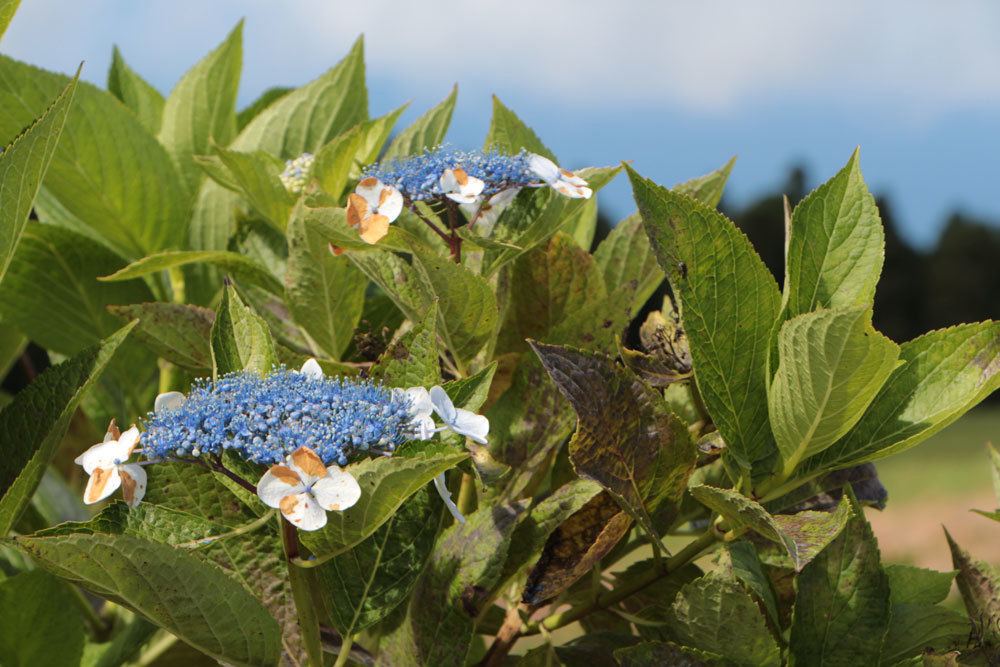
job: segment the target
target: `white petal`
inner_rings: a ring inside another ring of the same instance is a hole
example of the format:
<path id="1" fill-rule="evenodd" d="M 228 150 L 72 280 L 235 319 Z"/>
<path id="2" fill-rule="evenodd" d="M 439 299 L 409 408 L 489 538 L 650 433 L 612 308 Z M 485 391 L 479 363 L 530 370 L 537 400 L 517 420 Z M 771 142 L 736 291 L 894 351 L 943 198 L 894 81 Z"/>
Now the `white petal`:
<path id="1" fill-rule="evenodd" d="M 416 417 L 430 416 L 434 409 L 430 394 L 426 388 L 422 387 L 411 387 L 402 392 L 410 399 L 411 406 L 410 409 L 410 414 Z"/>
<path id="2" fill-rule="evenodd" d="M 88 475 L 92 474 L 97 467 L 110 468 L 116 465 L 115 461 L 117 453 L 118 442 L 113 440 L 108 442 L 94 445 L 73 460 L 77 464 L 82 466 Z"/>
<path id="3" fill-rule="evenodd" d="M 377 212 L 387 218 L 390 223 L 397 219 L 403 208 L 403 198 L 400 192 L 394 188 L 387 186 L 386 185 L 377 207 Z"/>
<path id="4" fill-rule="evenodd" d="M 573 186 L 584 187 L 588 186 L 588 182 L 573 172 L 564 169 L 560 169 L 560 180 L 561 180 Z"/>
<path id="5" fill-rule="evenodd" d="M 321 367 L 315 358 L 310 358 L 301 367 L 300 372 L 312 379 L 322 379 L 325 377 Z"/>
<path id="6" fill-rule="evenodd" d="M 588 187 L 580 187 L 572 185 L 564 181 L 560 180 L 551 184 L 551 187 L 564 196 L 571 198 L 580 198 L 589 199 L 592 195 L 592 190 Z"/>
<path id="7" fill-rule="evenodd" d="M 357 481 L 352 475 L 337 467 L 331 466 L 326 477 L 319 480 L 312 486 L 312 493 L 320 507 L 329 511 L 343 511 L 357 503 L 361 496 L 362 491 Z"/>
<path id="8" fill-rule="evenodd" d="M 457 179 L 454 170 L 446 168 L 439 178 L 439 186 L 443 192 L 447 193 L 450 192 L 457 192 L 461 190 Z"/>
<path id="9" fill-rule="evenodd" d="M 450 425 L 455 421 L 457 414 L 454 404 L 443 388 L 439 386 L 435 386 L 430 389 L 429 395 L 434 409 L 441 419 Z"/>
<path id="10" fill-rule="evenodd" d="M 559 178 L 559 168 L 554 162 L 543 156 L 531 153 L 528 157 L 528 168 L 543 181 L 550 184 Z"/>
<path id="11" fill-rule="evenodd" d="M 468 437 L 478 443 L 483 445 L 487 444 L 486 437 L 489 431 L 489 420 L 484 416 L 478 415 L 470 411 L 458 408 L 456 411 L 458 416 L 451 428 L 455 432 Z"/>
<path id="12" fill-rule="evenodd" d="M 326 512 L 321 508 L 315 498 L 310 493 L 301 493 L 285 497 L 281 502 L 280 510 L 283 516 L 296 527 L 308 531 L 313 531 L 322 528 L 327 522 Z"/>
<path id="13" fill-rule="evenodd" d="M 287 457 L 288 465 L 291 469 L 297 473 L 304 485 L 308 486 L 327 475 L 327 468 L 315 451 L 305 446 L 301 446 L 293 452 Z"/>
<path id="14" fill-rule="evenodd" d="M 159 413 L 163 411 L 176 409 L 182 406 L 186 399 L 183 393 L 175 391 L 170 391 L 158 395 L 155 400 L 154 405 L 154 412 Z"/>
<path id="15" fill-rule="evenodd" d="M 265 505 L 274 508 L 278 508 L 282 499 L 289 495 L 293 495 L 303 492 L 305 488 L 296 472 L 287 466 L 275 465 L 266 472 L 257 483 L 257 494 Z"/>
<path id="16" fill-rule="evenodd" d="M 432 438 L 436 432 L 436 425 L 432 417 L 428 415 L 424 415 L 415 417 L 411 420 L 411 426 L 414 431 L 414 437 L 419 440 L 428 440 Z"/>
<path id="17" fill-rule="evenodd" d="M 442 472 L 434 478 L 434 484 L 435 488 L 451 514 L 459 524 L 464 524 L 466 520 L 452 499 L 450 491 L 447 488 L 445 474 Z"/>
<path id="18" fill-rule="evenodd" d="M 120 464 L 123 463 L 131 456 L 132 452 L 139 443 L 140 433 L 136 426 L 133 426 L 122 433 L 117 442 L 117 451 Z"/>
<path id="19" fill-rule="evenodd" d="M 473 204 L 479 199 L 478 194 L 447 193 L 446 197 L 460 204 Z"/>
<path id="20" fill-rule="evenodd" d="M 84 493 L 83 499 L 85 504 L 93 504 L 106 498 L 116 491 L 121 484 L 121 478 L 117 466 L 109 467 L 98 467 L 93 470 Z"/>
<path id="21" fill-rule="evenodd" d="M 147 475 L 144 468 L 136 464 L 127 464 L 119 466 L 119 474 L 121 478 L 121 485 L 124 499 L 130 507 L 136 507 L 141 501 L 146 491 L 147 485 Z"/>
<path id="22" fill-rule="evenodd" d="M 355 193 L 366 200 L 370 208 L 374 208 L 378 207 L 381 192 L 386 186 L 376 178 L 370 177 L 361 180 L 356 187 Z"/>

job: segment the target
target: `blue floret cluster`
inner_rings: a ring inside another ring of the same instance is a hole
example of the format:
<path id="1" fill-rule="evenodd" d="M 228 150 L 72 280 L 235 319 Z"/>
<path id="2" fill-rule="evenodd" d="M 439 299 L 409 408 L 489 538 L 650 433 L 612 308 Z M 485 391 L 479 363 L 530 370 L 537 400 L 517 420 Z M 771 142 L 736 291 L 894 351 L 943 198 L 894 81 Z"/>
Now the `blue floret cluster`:
<path id="1" fill-rule="evenodd" d="M 538 184 L 539 179 L 528 167 L 528 154 L 524 149 L 512 156 L 495 151 L 463 151 L 440 147 L 421 154 L 371 165 L 364 170 L 364 177 L 376 177 L 383 183 L 394 187 L 411 201 L 418 201 L 432 199 L 442 196 L 439 180 L 445 169 L 463 168 L 469 175 L 484 181 L 485 186 L 482 194 L 488 197 L 506 189 Z"/>
<path id="2" fill-rule="evenodd" d="M 305 374 L 281 368 L 265 377 L 245 372 L 229 374 L 214 381 L 202 380 L 196 382 L 186 400 L 179 408 L 149 414 L 142 440 L 145 457 L 152 459 L 218 454 L 225 450 L 232 450 L 252 462 L 268 464 L 281 462 L 287 454 L 304 445 L 313 449 L 326 464 L 346 465 L 352 457 L 371 452 L 389 452 L 413 437 L 409 399 L 378 384 L 344 378 L 312 378 Z"/>

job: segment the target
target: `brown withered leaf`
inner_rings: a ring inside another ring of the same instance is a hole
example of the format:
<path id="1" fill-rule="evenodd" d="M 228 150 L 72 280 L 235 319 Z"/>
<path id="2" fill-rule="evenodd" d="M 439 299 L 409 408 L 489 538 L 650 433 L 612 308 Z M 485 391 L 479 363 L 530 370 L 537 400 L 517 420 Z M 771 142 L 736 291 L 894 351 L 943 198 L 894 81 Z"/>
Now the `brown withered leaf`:
<path id="1" fill-rule="evenodd" d="M 950 548 L 954 568 L 958 571 L 956 581 L 978 641 L 989 659 L 1000 659 L 1000 574 L 988 564 L 976 561 L 954 541 L 946 529 L 945 534 Z"/>
<path id="2" fill-rule="evenodd" d="M 632 519 L 607 492 L 601 492 L 574 513 L 551 534 L 545 544 L 541 556 L 529 575 L 522 597 L 523 602 L 532 605 L 538 605 L 560 594 L 585 574 L 618 543 L 631 527 Z"/>
<path id="3" fill-rule="evenodd" d="M 680 317 L 669 296 L 665 294 L 661 311 L 652 311 L 640 328 L 640 340 L 644 349 L 647 353 L 666 367 L 681 375 L 689 375 L 692 370 L 691 356 L 686 335 L 681 325 Z"/>
<path id="4" fill-rule="evenodd" d="M 533 347 L 554 382 L 576 411 L 578 420 L 576 431 L 569 445 L 570 458 L 578 475 L 598 482 L 630 513 L 651 536 L 657 535 L 650 517 L 663 502 L 678 502 L 682 497 L 695 464 L 697 451 L 683 422 L 670 411 L 661 394 L 603 354 L 532 342 Z"/>

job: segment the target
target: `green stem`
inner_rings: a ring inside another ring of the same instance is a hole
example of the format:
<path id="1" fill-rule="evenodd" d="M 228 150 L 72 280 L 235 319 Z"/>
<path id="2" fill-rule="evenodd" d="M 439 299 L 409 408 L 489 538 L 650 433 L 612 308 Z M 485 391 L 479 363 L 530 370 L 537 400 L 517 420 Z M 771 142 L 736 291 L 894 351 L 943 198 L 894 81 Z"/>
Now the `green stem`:
<path id="1" fill-rule="evenodd" d="M 457 505 L 461 514 L 466 517 L 475 510 L 476 502 L 476 495 L 475 480 L 473 475 L 468 473 L 463 473 L 457 501 Z"/>
<path id="2" fill-rule="evenodd" d="M 605 592 L 589 604 L 550 615 L 539 623 L 530 624 L 522 634 L 527 635 L 536 634 L 544 630 L 549 631 L 563 627 L 580 619 L 594 612 L 614 605 L 670 574 L 692 561 L 716 543 L 719 534 L 711 528 L 667 560 L 662 568 L 651 568 L 639 577 L 625 585 Z"/>
<path id="3" fill-rule="evenodd" d="M 159 378 L 159 394 L 175 390 L 179 380 L 179 370 L 175 365 L 161 358 L 159 364 L 160 373 Z M 171 293 L 171 302 L 178 304 L 183 304 L 186 298 L 184 273 L 181 267 L 172 267 L 167 270 Z"/>
<path id="4" fill-rule="evenodd" d="M 312 572 L 293 566 L 292 561 L 299 557 L 298 535 L 294 526 L 279 516 L 285 559 L 289 561 L 287 569 L 301 635 L 310 667 L 324 667 L 319 621 L 310 591 L 312 587 Z"/>
<path id="5" fill-rule="evenodd" d="M 171 298 L 173 303 L 181 304 L 185 303 L 186 298 L 185 289 L 185 279 L 183 269 L 175 266 L 168 269 L 168 274 L 171 290 Z"/>
<path id="6" fill-rule="evenodd" d="M 345 667 L 348 663 L 354 639 L 354 635 L 348 635 L 342 638 L 342 644 L 335 663 L 334 662 L 334 667 Z"/>

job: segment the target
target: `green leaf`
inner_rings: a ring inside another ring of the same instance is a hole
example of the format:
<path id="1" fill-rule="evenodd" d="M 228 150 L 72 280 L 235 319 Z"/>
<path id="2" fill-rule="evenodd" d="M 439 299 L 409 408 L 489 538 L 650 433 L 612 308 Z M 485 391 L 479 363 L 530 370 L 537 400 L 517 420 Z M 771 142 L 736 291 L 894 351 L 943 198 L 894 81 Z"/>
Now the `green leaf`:
<path id="1" fill-rule="evenodd" d="M 478 411 L 487 400 L 492 381 L 498 366 L 498 362 L 494 361 L 470 376 L 444 383 L 443 387 L 456 406 L 474 412 Z"/>
<path id="2" fill-rule="evenodd" d="M 497 346 L 497 353 L 526 351 L 528 338 L 548 341 L 550 332 L 584 307 L 606 297 L 604 280 L 594 259 L 565 233 L 557 233 L 545 245 L 519 257 L 510 270 L 510 298 Z"/>
<path id="3" fill-rule="evenodd" d="M 859 154 L 856 150 L 847 164 L 838 174 L 804 198 L 793 211 L 787 250 L 787 296 L 785 311 L 789 317 L 823 308 L 833 308 L 863 306 L 871 303 L 884 260 L 884 234 L 876 203 L 863 181 L 859 165 Z"/>
<path id="4" fill-rule="evenodd" d="M 191 264 L 202 263 L 213 265 L 231 273 L 238 279 L 263 288 L 274 294 L 281 294 L 283 290 L 280 282 L 263 266 L 256 261 L 237 252 L 202 250 L 200 251 L 170 251 L 144 257 L 109 275 L 103 276 L 101 280 L 109 282 L 128 280 Z"/>
<path id="5" fill-rule="evenodd" d="M 626 166 L 643 222 L 652 247 L 669 280 L 680 307 L 689 342 L 698 389 L 727 445 L 726 453 L 744 471 L 755 467 L 765 472 L 776 450 L 767 415 L 766 370 L 769 337 L 780 307 L 780 296 L 775 281 L 745 236 L 729 220 L 715 210 L 688 197 L 654 184 Z"/>
<path id="6" fill-rule="evenodd" d="M 245 153 L 216 147 L 216 152 L 233 180 L 252 207 L 277 229 L 284 231 L 297 198 L 284 187 L 279 178 L 285 164 L 271 155 L 261 151 Z"/>
<path id="7" fill-rule="evenodd" d="M 26 228 L 17 252 L 0 289 L 0 308 L 5 322 L 14 326 L 38 344 L 58 353 L 71 355 L 100 340 L 119 328 L 121 322 L 105 310 L 108 305 L 151 300 L 151 295 L 146 285 L 139 281 L 114 284 L 99 283 L 95 278 L 122 265 L 122 260 L 104 247 L 67 229 L 35 223 Z"/>
<path id="8" fill-rule="evenodd" d="M 222 43 L 184 74 L 166 100 L 163 110 L 159 139 L 172 155 L 189 190 L 193 191 L 202 177 L 202 173 L 192 156 L 208 154 L 212 144 L 227 145 L 236 134 L 236 121 L 235 108 L 242 63 L 242 37 L 243 21 L 241 20 Z"/>
<path id="9" fill-rule="evenodd" d="M 441 534 L 411 596 L 408 613 L 400 626 L 384 640 L 383 655 L 387 664 L 425 665 L 439 667 L 464 665 L 473 638 L 474 620 L 478 613 L 478 591 L 489 590 L 497 580 L 506 555 L 511 533 L 523 508 L 516 504 L 482 508 L 468 516 L 465 523 L 453 524 Z"/>
<path id="10" fill-rule="evenodd" d="M 0 652 L 4 657 L 4 664 L 29 666 L 38 665 L 77 667 L 81 661 L 84 643 L 84 624 L 78 609 L 78 604 L 66 584 L 41 570 L 32 570 L 0 582 Z"/>
<path id="11" fill-rule="evenodd" d="M 437 299 L 439 316 L 438 331 L 461 368 L 466 367 L 470 361 L 495 334 L 499 317 L 496 299 L 488 282 L 461 265 L 416 246 L 413 251 L 415 273 L 423 286 L 423 291 L 433 300 Z"/>
<path id="12" fill-rule="evenodd" d="M 721 562 L 728 566 L 728 570 L 734 578 L 742 583 L 761 604 L 774 628 L 781 628 L 777 602 L 771 582 L 765 573 L 755 547 L 749 540 L 739 540 L 734 542 L 727 543 Z"/>
<path id="13" fill-rule="evenodd" d="M 620 667 L 659 667 L 663 665 L 670 665 L 674 667 L 704 667 L 715 663 L 715 659 L 721 659 L 721 656 L 678 646 L 672 643 L 657 641 L 649 641 L 629 647 L 614 650 L 614 656 Z"/>
<path id="14" fill-rule="evenodd" d="M 221 375 L 232 372 L 247 370 L 262 375 L 268 374 L 278 362 L 273 341 L 265 321 L 244 304 L 233 287 L 229 286 L 225 291 L 211 331 L 211 345 L 214 374 Z"/>
<path id="15" fill-rule="evenodd" d="M 778 336 L 780 362 L 768 396 L 771 426 L 784 464 L 785 476 L 790 475 L 799 462 L 828 448 L 856 425 L 897 365 L 899 347 L 872 327 L 870 305 L 859 308 L 822 310 L 797 316 L 784 323 Z"/>
<path id="16" fill-rule="evenodd" d="M 557 163 L 553 153 L 547 149 L 532 129 L 523 123 L 514 112 L 503 104 L 498 97 L 494 95 L 492 117 L 484 147 L 486 149 L 494 148 L 504 153 L 511 154 L 516 154 L 522 149 L 541 155 Z"/>
<path id="17" fill-rule="evenodd" d="M 424 150 L 433 148 L 442 144 L 451 120 L 457 97 L 458 88 L 456 84 L 449 95 L 440 103 L 429 110 L 396 136 L 390 143 L 381 159 L 388 160 L 418 154 Z"/>
<path id="18" fill-rule="evenodd" d="M 835 512 L 806 511 L 791 515 L 771 515 L 761 505 L 731 489 L 722 489 L 705 485 L 698 485 L 690 488 L 691 496 L 726 519 L 730 530 L 746 528 L 784 547 L 790 557 L 796 571 L 800 571 L 842 531 L 850 516 L 850 511 L 846 501 L 842 501 Z"/>
<path id="19" fill-rule="evenodd" d="M 0 3 L 0 37 L 2 37 L 20 4 L 20 0 L 2 0 Z"/>
<path id="20" fill-rule="evenodd" d="M 433 303 L 426 316 L 387 348 L 372 370 L 372 377 L 389 386 L 404 388 L 417 386 L 430 387 L 439 384 L 441 378 L 437 340 L 437 304 Z"/>
<path id="21" fill-rule="evenodd" d="M 881 569 L 878 546 L 861 508 L 848 491 L 843 502 L 849 503 L 851 515 L 844 529 L 797 577 L 795 604 L 792 617 L 790 644 L 790 663 L 807 665 L 878 664 L 890 617 L 890 598 L 889 579 Z"/>
<path id="22" fill-rule="evenodd" d="M 74 216 L 92 229 L 114 249 L 125 257 L 140 257 L 155 251 L 184 244 L 188 200 L 184 194 L 184 188 L 169 154 L 133 113 L 110 94 L 85 83 L 79 83 L 74 96 L 74 101 L 44 181 L 46 189 Z M 7 142 L 38 116 L 69 82 L 69 78 L 2 57 L 0 61 L 0 138 Z"/>
<path id="23" fill-rule="evenodd" d="M 678 503 L 685 492 L 688 479 L 695 466 L 697 453 L 685 425 L 672 414 L 660 394 L 605 356 L 561 347 L 532 343 L 533 348 L 559 389 L 572 405 L 577 414 L 577 430 L 569 444 L 569 456 L 577 473 L 582 477 L 596 480 L 628 511 L 653 539 L 659 539 L 650 517 L 663 502 Z"/>
<path id="24" fill-rule="evenodd" d="M 275 664 L 282 649 L 278 624 L 244 587 L 227 576 L 217 567 L 175 548 L 129 535 L 77 534 L 46 537 L 19 537 L 16 542 L 46 569 L 56 574 L 136 611 L 203 652 L 225 662 L 248 665 Z"/>
<path id="25" fill-rule="evenodd" d="M 882 664 L 895 665 L 906 659 L 921 656 L 930 650 L 942 651 L 966 647 L 970 634 L 970 620 L 960 613 L 948 608 L 930 605 L 893 604 L 891 621 L 882 650 Z"/>
<path id="26" fill-rule="evenodd" d="M 636 285 L 635 295 L 631 308 L 637 313 L 665 279 L 665 275 L 651 249 L 649 240 L 643 228 L 641 216 L 633 214 L 616 225 L 594 252 L 593 259 L 602 272 L 606 286 L 615 287 L 634 281 Z"/>
<path id="27" fill-rule="evenodd" d="M 902 604 L 925 605 L 933 605 L 944 601 L 949 594 L 955 577 L 955 572 L 941 572 L 909 565 L 892 563 L 887 565 L 883 568 L 888 578 L 891 592 L 891 600 L 894 606 Z"/>
<path id="28" fill-rule="evenodd" d="M 339 135 L 326 144 L 316 153 L 309 177 L 316 181 L 321 189 L 335 201 L 340 201 L 350 180 L 352 172 L 357 169 L 358 157 L 363 141 L 363 125 L 359 125 L 346 132 Z"/>
<path id="29" fill-rule="evenodd" d="M 296 321 L 322 350 L 335 359 L 341 358 L 351 342 L 363 310 L 365 294 L 368 281 L 364 274 L 353 265 L 348 257 L 334 255 L 329 251 L 330 226 L 325 218 L 314 216 L 293 216 L 287 232 L 289 258 L 285 281 L 288 306 Z"/>
<path id="30" fill-rule="evenodd" d="M 739 583 L 718 573 L 710 573 L 683 586 L 673 606 L 671 627 L 679 643 L 692 648 L 721 655 L 727 664 L 760 666 L 780 664 L 780 650 L 768 630 L 764 619 L 754 601 Z"/>
<path id="31" fill-rule="evenodd" d="M 232 491 L 222 484 L 216 474 L 206 469 L 182 463 L 168 463 L 164 462 L 148 468 L 149 482 L 143 505 L 153 506 L 203 518 L 210 524 L 222 525 L 233 528 L 252 520 L 256 517 L 243 505 Z"/>
<path id="32" fill-rule="evenodd" d="M 324 584 L 322 590 L 332 615 L 333 625 L 345 636 L 352 635 L 378 622 L 407 599 L 429 556 L 435 540 L 442 506 L 438 497 L 429 487 L 425 487 L 400 507 L 399 511 L 369 537 L 346 553 L 337 556 L 318 570 Z"/>
<path id="33" fill-rule="evenodd" d="M 629 531 L 633 522 L 631 515 L 623 509 L 609 493 L 603 491 L 591 498 L 559 524 L 548 536 L 541 554 L 529 574 L 522 595 L 522 602 L 531 605 L 539 605 L 556 597 L 587 573 L 607 555 Z"/>
<path id="34" fill-rule="evenodd" d="M 296 89 L 289 87 L 275 86 L 267 89 L 256 99 L 246 107 L 237 113 L 237 124 L 238 130 L 242 131 L 245 126 L 265 109 L 283 97 Z"/>
<path id="35" fill-rule="evenodd" d="M 0 322 L 0 377 L 6 377 L 8 373 L 13 365 L 24 351 L 28 343 L 27 338 L 16 329 Z"/>
<path id="36" fill-rule="evenodd" d="M 150 302 L 126 305 L 114 305 L 107 307 L 111 313 L 126 321 L 139 320 L 134 335 L 158 356 L 172 363 L 194 371 L 210 371 L 212 367 L 210 336 L 215 313 L 208 309 L 190 305 L 160 302 Z"/>
<path id="37" fill-rule="evenodd" d="M 19 240 L 24 229 L 33 203 L 57 146 L 77 84 L 75 77 L 51 104 L 42 116 L 37 119 L 9 145 L 0 152 L 0 280 L 1 282 L 11 262 Z M 0 22 L 0 35 L 4 26 Z"/>
<path id="38" fill-rule="evenodd" d="M 953 422 L 1000 386 L 1000 324 L 990 321 L 933 331 L 901 345 L 899 358 L 904 363 L 893 372 L 860 421 L 836 444 L 806 462 L 802 471 L 812 474 L 816 471 L 843 468 L 884 457 L 914 446 Z"/>
<path id="39" fill-rule="evenodd" d="M 362 490 L 362 496 L 354 506 L 342 512 L 329 514 L 327 525 L 321 530 L 300 535 L 303 542 L 318 558 L 327 558 L 344 552 L 369 537 L 391 517 L 406 500 L 439 474 L 457 465 L 468 457 L 467 453 L 436 444 L 420 443 L 416 452 L 401 451 L 391 458 L 367 459 L 346 468 L 357 480 Z"/>
<path id="40" fill-rule="evenodd" d="M 669 640 L 673 638 L 670 629 L 672 618 L 672 607 L 682 587 L 704 575 L 701 569 L 692 563 L 688 563 L 651 583 L 642 587 L 639 591 L 625 599 L 612 610 L 632 622 L 640 636 L 649 639 Z M 613 574 L 613 587 L 630 587 L 635 585 L 637 580 L 647 582 L 650 572 L 662 567 L 654 558 L 635 561 L 623 571 Z"/>
<path id="41" fill-rule="evenodd" d="M 162 123 L 165 100 L 163 95 L 126 64 L 117 46 L 113 47 L 112 59 L 108 75 L 107 89 L 136 115 L 142 125 L 152 134 L 158 134 Z"/>
<path id="42" fill-rule="evenodd" d="M 0 535 L 6 535 L 30 500 L 63 436 L 80 401 L 103 371 L 120 345 L 134 325 L 127 325 L 101 344 L 85 350 L 73 358 L 46 370 L 29 386 L 17 394 L 0 414 L 0 435 L 7 444 L 0 468 L 0 489 L 4 490 L 0 496 Z"/>
<path id="43" fill-rule="evenodd" d="M 724 165 L 718 169 L 675 186 L 672 190 L 693 198 L 713 208 L 717 207 L 721 199 L 726 184 L 736 160 L 735 155 Z"/>
<path id="44" fill-rule="evenodd" d="M 411 321 L 419 321 L 425 316 L 428 305 L 432 300 L 427 294 L 423 282 L 413 267 L 398 255 L 382 250 L 371 250 L 367 251 L 348 251 L 344 254 L 374 283 L 388 296 L 400 311 Z"/>
<path id="45" fill-rule="evenodd" d="M 1000 574 L 995 567 L 987 563 L 973 560 L 969 553 L 962 549 L 946 530 L 945 533 L 951 553 L 953 566 L 958 572 L 956 581 L 967 611 L 969 618 L 977 629 L 978 638 L 987 650 L 987 655 L 992 658 L 1000 657 Z"/>
<path id="46" fill-rule="evenodd" d="M 399 118 L 406 109 L 409 103 L 408 103 L 380 117 L 361 124 L 361 140 L 360 149 L 356 156 L 354 168 L 350 174 L 355 178 L 360 178 L 360 168 L 376 161 L 389 138 Z"/>

